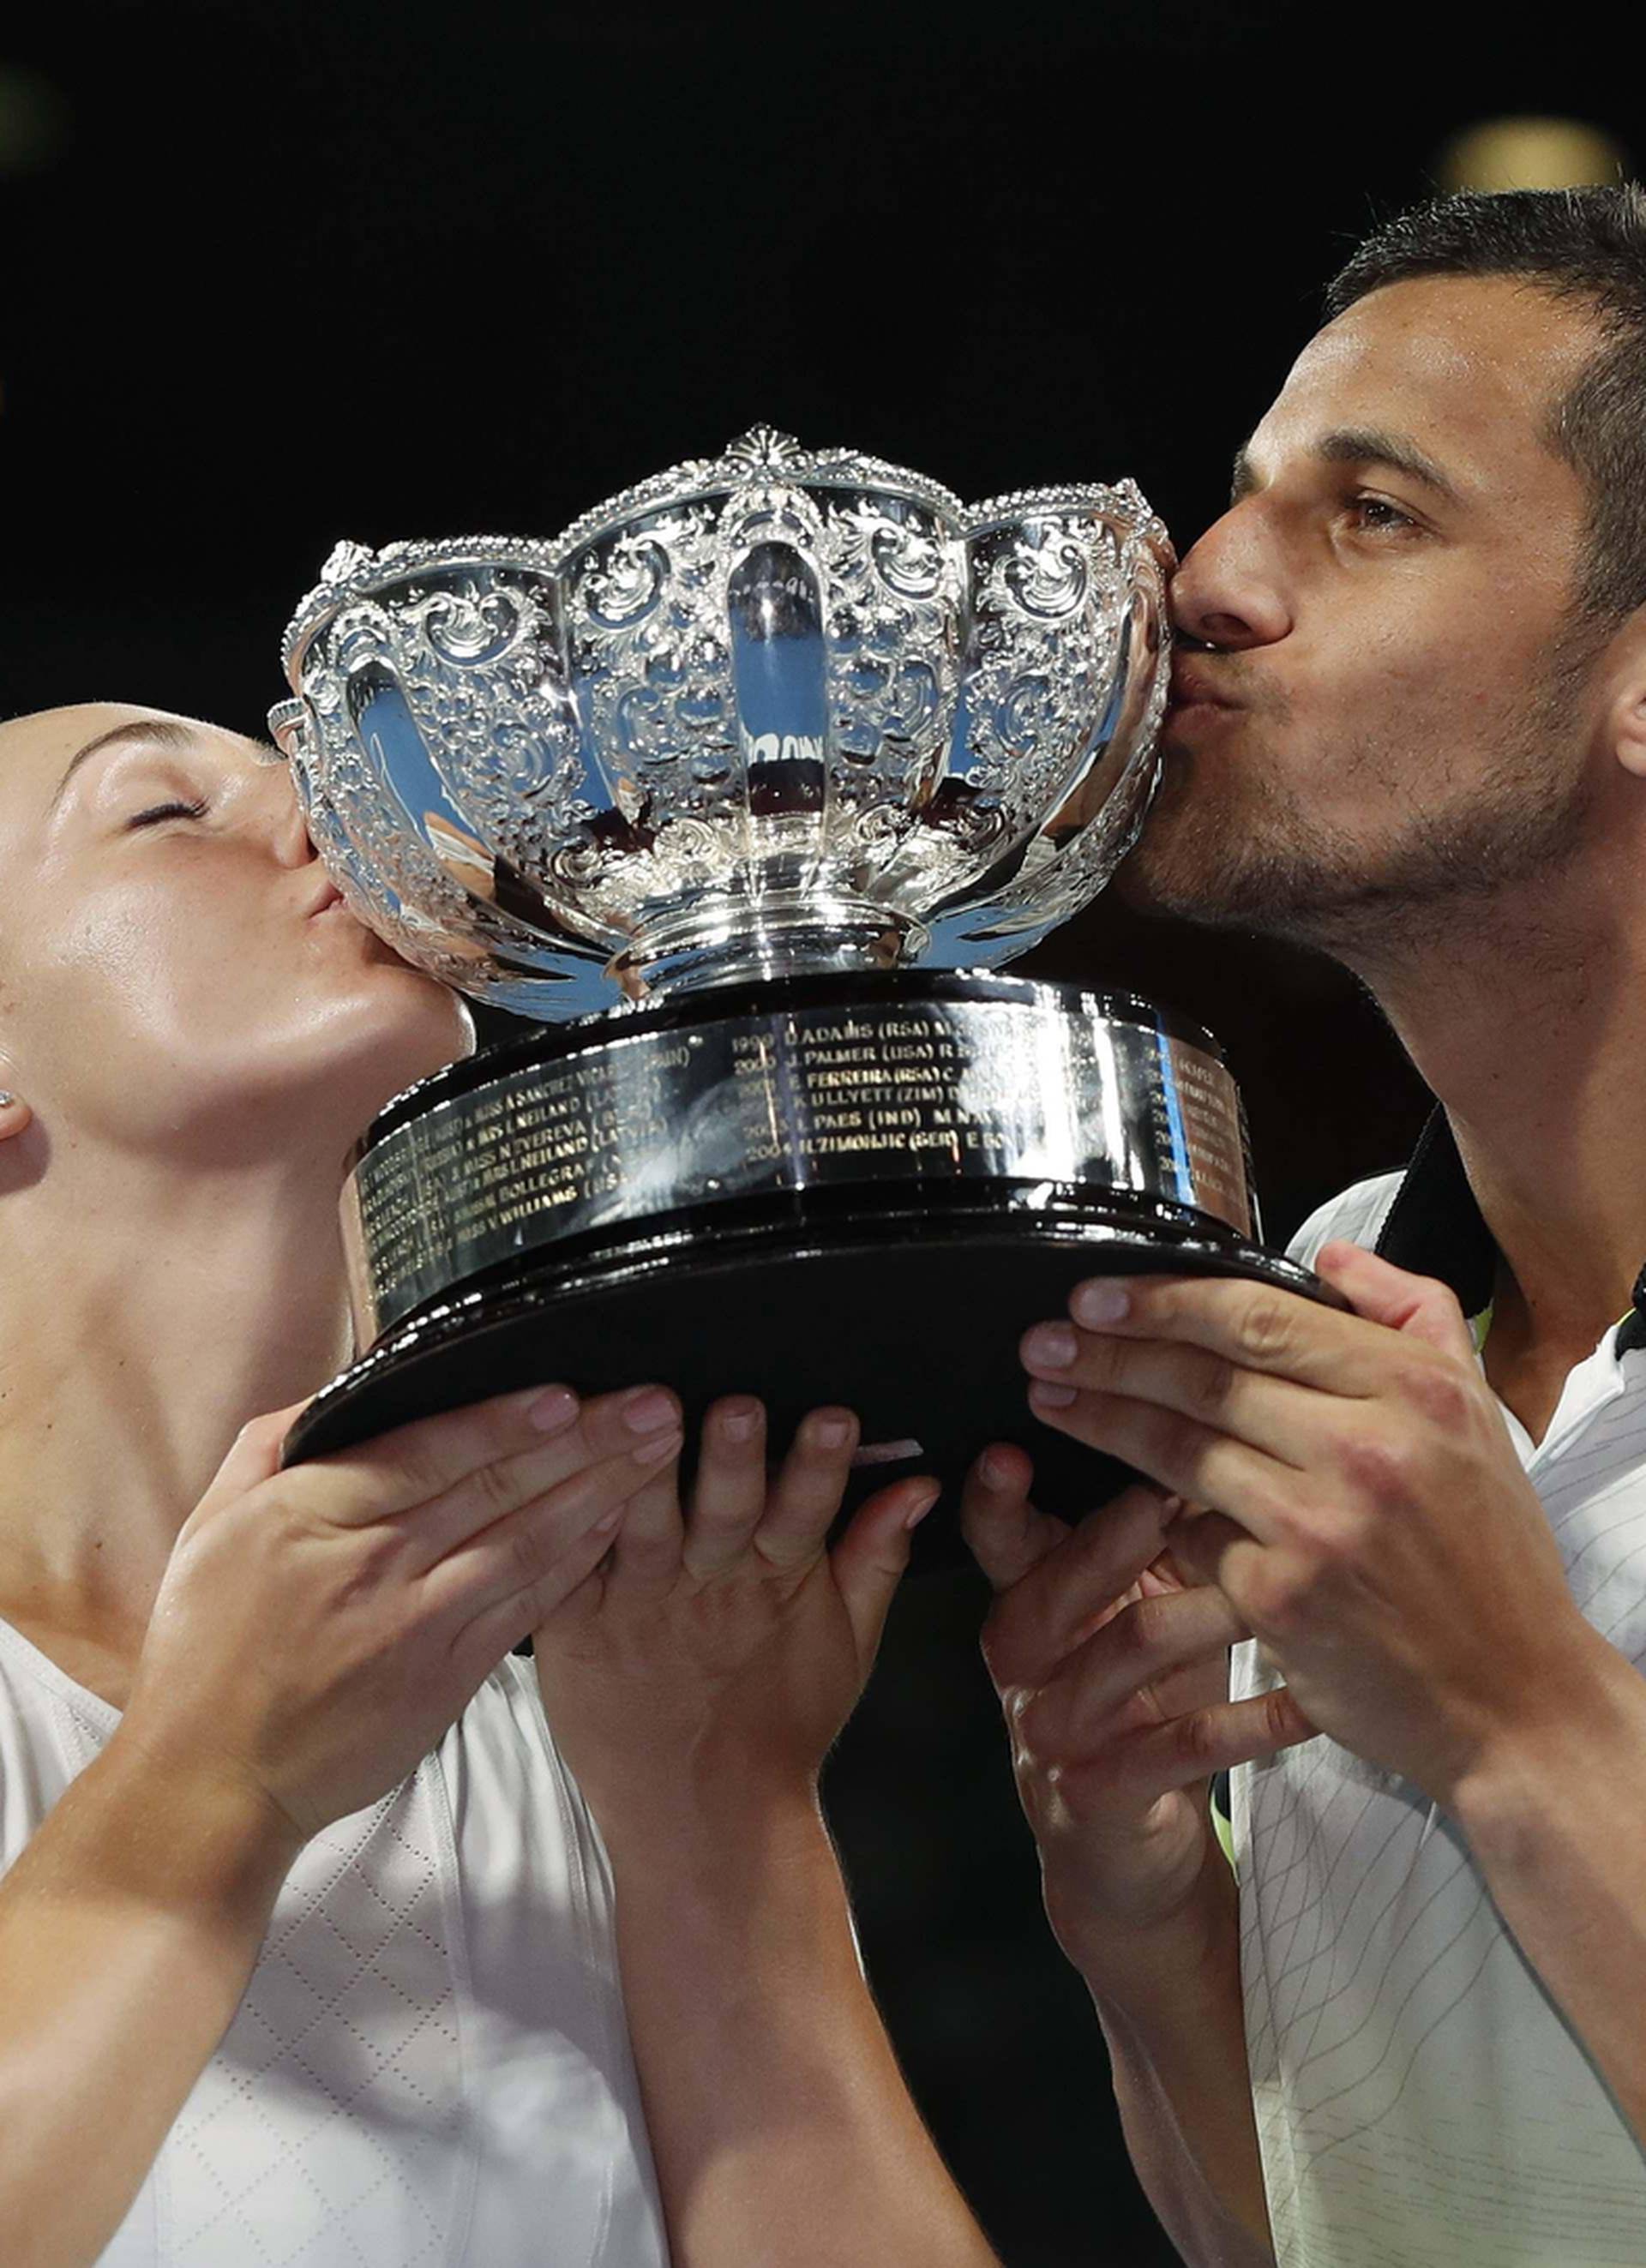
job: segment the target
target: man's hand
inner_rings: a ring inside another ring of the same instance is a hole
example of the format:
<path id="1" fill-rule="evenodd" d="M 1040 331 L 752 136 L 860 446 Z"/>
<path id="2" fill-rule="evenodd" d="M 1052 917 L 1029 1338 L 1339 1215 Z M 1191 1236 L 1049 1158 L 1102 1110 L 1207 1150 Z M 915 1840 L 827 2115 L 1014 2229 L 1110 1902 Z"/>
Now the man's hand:
<path id="1" fill-rule="evenodd" d="M 1072 1530 L 1028 1503 L 1029 1462 L 1020 1450 L 993 1447 L 969 1476 L 961 1516 L 969 1543 L 1000 1595 L 984 1628 L 984 1652 L 1006 1713 L 1021 1800 L 1040 1850 L 1048 1918 L 1065 1951 L 1098 1991 L 1142 1982 L 1140 1941 L 1158 1940 L 1170 1964 L 1185 1966 L 1183 1927 L 1204 1940 L 1210 1927 L 1196 1906 L 1232 1904 L 1233 1888 L 1209 1823 L 1208 1776 L 1313 1734 L 1284 1691 L 1230 1705 L 1227 1698 L 1227 1649 L 1248 1632 L 1220 1589 L 1186 1582 L 1166 1543 L 1177 1504 L 1146 1484 L 1133 1487 Z"/>
<path id="2" fill-rule="evenodd" d="M 691 1502 L 683 1513 L 672 1462 L 632 1502 L 608 1563 L 535 1633 L 538 1672 L 549 1722 L 603 1828 L 624 1815 L 689 1803 L 746 1806 L 759 1791 L 812 1796 L 819 1767 L 867 1680 L 892 1595 L 909 1559 L 910 1531 L 937 1498 L 935 1482 L 906 1478 L 879 1492 L 862 1506 L 831 1553 L 825 1543 L 850 1472 L 859 1427 L 851 1411 L 821 1408 L 806 1418 L 774 1478 L 768 1478 L 764 1408 L 750 1396 L 720 1401 L 706 1415 Z"/>
<path id="3" fill-rule="evenodd" d="M 1364 1758 L 1406 1777 L 1444 1802 L 1465 1775 L 1541 1731 L 1545 1719 L 1584 1705 L 1603 1644 L 1575 1608 L 1544 1510 L 1518 1462 L 1451 1293 L 1347 1244 L 1327 1244 L 1315 1264 L 1355 1310 L 1343 1314 L 1266 1285 L 1214 1278 L 1089 1281 L 1070 1297 L 1070 1324 L 1037 1325 L 1022 1342 L 1036 1414 L 1074 1438 L 1118 1455 L 1206 1513 L 1180 1516 L 1169 1533 L 1177 1564 L 1214 1584 L 1277 1664 L 1303 1716 Z"/>

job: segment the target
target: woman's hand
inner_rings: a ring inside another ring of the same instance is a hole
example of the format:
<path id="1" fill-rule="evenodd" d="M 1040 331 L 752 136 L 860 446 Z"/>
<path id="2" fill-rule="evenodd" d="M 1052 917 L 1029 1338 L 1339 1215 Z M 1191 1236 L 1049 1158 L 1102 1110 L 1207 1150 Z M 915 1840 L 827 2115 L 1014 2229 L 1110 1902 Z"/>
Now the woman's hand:
<path id="1" fill-rule="evenodd" d="M 683 1804 L 698 1809 L 727 1796 L 742 1804 L 757 1789 L 811 1793 L 821 1764 L 866 1683 L 895 1588 L 909 1560 L 910 1531 L 937 1498 L 933 1480 L 904 1479 L 880 1491 L 861 1507 L 831 1552 L 825 1543 L 850 1471 L 859 1429 L 849 1410 L 820 1408 L 805 1418 L 774 1478 L 768 1476 L 764 1407 L 749 1396 L 721 1400 L 706 1413 L 696 1482 L 683 1512 L 673 1464 L 635 1497 L 606 1564 L 540 1625 L 534 1638 L 544 1706 L 555 1736 L 604 1828 Z"/>
<path id="2" fill-rule="evenodd" d="M 322 1827 L 387 1793 L 447 1731 L 497 1662 L 587 1578 L 617 1536 L 626 1504 L 679 1452 L 677 1408 L 653 1388 L 579 1403 L 558 1386 L 508 1395 L 406 1425 L 360 1447 L 281 1469 L 280 1444 L 301 1405 L 253 1420 L 238 1437 L 208 1492 L 180 1533 L 158 1598 L 117 1743 L 165 1778 L 175 1800 L 252 1802 L 273 1838 L 294 1849 Z"/>
<path id="3" fill-rule="evenodd" d="M 860 1508 L 831 1552 L 826 1543 L 850 1471 L 858 1425 L 848 1410 L 820 1408 L 804 1420 L 774 1476 L 768 1475 L 762 1405 L 736 1395 L 706 1413 L 696 1481 L 683 1513 L 671 1468 L 634 1498 L 607 1563 L 534 1632 L 548 1722 L 594 1812 L 612 1867 L 619 1967 L 671 2249 L 677 2268 L 712 2268 L 780 2259 L 790 2268 L 836 2268 L 882 2258 L 908 2268 L 981 2268 L 995 2260 L 920 2126 L 870 1996 L 816 1792 L 817 1770 L 866 1682 L 917 1522 L 936 1499 L 935 1482 L 907 1479 L 882 1490 Z"/>

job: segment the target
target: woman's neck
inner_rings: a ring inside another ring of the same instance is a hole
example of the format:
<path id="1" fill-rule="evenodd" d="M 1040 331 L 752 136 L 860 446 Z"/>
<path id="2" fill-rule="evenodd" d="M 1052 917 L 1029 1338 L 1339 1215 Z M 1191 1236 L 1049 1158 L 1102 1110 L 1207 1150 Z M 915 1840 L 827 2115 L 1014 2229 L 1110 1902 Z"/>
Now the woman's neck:
<path id="1" fill-rule="evenodd" d="M 116 1166 L 83 1145 L 58 1150 L 47 1173 L 15 1180 L 0 1193 L 0 1249 L 6 1288 L 0 1299 L 0 1616 L 34 1626 L 141 1636 L 179 1529 L 203 1493 L 240 1428 L 252 1418 L 306 1398 L 347 1362 L 351 1350 L 334 1173 L 287 1160 L 225 1172 L 165 1173 L 124 1159 Z"/>

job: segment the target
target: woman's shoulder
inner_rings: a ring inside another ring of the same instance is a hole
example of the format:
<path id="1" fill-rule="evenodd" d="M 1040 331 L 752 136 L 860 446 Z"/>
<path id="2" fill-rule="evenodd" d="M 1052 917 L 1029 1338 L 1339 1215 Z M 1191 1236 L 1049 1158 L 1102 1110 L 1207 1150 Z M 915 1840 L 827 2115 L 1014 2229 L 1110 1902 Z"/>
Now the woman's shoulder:
<path id="1" fill-rule="evenodd" d="M 581 1849 L 594 1842 L 590 1818 L 577 1786 L 557 1749 L 545 1715 L 534 1666 L 529 1659 L 509 1654 L 485 1679 L 440 1744 L 438 1753 L 456 1815 L 510 1809 L 529 1801 L 537 1814 L 552 1813 L 561 1837 Z"/>
<path id="2" fill-rule="evenodd" d="M 552 1740 L 530 1660 L 507 1655 L 483 1681 L 427 1761 L 439 1771 L 457 1861 L 466 1879 L 490 1878 L 508 1863 L 522 1867 L 550 1897 L 598 1904 L 604 1863 L 589 1814 Z M 94 1759 L 119 1723 L 119 1712 L 80 1686 L 11 1625 L 0 1618 L 0 1871 L 10 1865 L 73 1779 Z"/>
<path id="3" fill-rule="evenodd" d="M 454 1859 L 476 1966 L 513 1970 L 524 1954 L 522 1931 L 540 1947 L 557 1942 L 599 1977 L 613 1974 L 610 1870 L 595 1825 L 546 1721 L 533 1664 L 510 1656 L 488 1676 L 433 1755 L 453 1837 Z"/>
<path id="4" fill-rule="evenodd" d="M 446 1737 L 463 1744 L 498 1744 L 520 1749 L 535 1763 L 542 1758 L 556 1771 L 562 1769 L 544 1714 L 533 1660 L 513 1653 L 506 1655 L 478 1688 Z"/>
<path id="5" fill-rule="evenodd" d="M 0 1871 L 9 1866 L 69 1785 L 98 1753 L 118 1721 L 118 1712 L 77 1683 L 10 1624 L 0 1619 Z"/>

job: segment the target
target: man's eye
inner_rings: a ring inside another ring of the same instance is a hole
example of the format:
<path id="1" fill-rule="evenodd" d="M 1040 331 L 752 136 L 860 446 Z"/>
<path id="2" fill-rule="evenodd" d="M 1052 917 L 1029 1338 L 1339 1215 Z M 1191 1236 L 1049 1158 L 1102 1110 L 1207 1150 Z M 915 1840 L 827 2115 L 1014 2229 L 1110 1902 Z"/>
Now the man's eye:
<path id="1" fill-rule="evenodd" d="M 1416 527 L 1417 522 L 1381 497 L 1358 494 L 1350 500 L 1349 509 L 1372 528 Z"/>
<path id="2" fill-rule="evenodd" d="M 169 816 L 181 815 L 192 819 L 203 816 L 209 806 L 205 801 L 185 802 L 179 800 L 158 806 L 133 816 L 128 824 L 131 829 L 156 822 Z"/>

